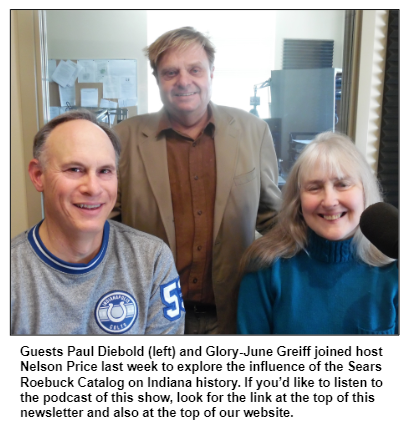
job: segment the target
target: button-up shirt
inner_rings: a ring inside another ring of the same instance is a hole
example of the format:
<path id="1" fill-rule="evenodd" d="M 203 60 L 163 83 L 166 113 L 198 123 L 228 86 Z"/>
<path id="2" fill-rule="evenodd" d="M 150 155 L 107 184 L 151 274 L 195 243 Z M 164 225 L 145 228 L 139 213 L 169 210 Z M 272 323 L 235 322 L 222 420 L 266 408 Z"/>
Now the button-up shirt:
<path id="1" fill-rule="evenodd" d="M 212 256 L 214 211 L 216 187 L 216 161 L 214 143 L 214 135 L 215 127 L 212 113 L 204 129 L 198 137 L 194 139 L 173 129 L 165 112 L 159 124 L 158 134 L 164 133 L 166 138 L 168 167 L 173 209 L 176 239 L 176 265 L 180 278 L 184 301 L 188 304 L 215 304 L 212 286 Z"/>

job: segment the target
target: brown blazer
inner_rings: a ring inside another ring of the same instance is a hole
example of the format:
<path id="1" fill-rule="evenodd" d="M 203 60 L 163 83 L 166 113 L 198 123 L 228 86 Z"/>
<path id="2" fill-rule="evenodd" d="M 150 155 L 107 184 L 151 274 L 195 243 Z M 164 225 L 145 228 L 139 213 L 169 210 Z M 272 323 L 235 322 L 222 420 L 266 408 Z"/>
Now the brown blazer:
<path id="1" fill-rule="evenodd" d="M 277 160 L 270 131 L 266 123 L 254 116 L 238 109 L 220 106 L 211 103 L 215 124 L 215 144 L 217 181 L 214 219 L 212 276 L 220 333 L 236 334 L 236 314 L 238 286 L 237 275 L 240 258 L 245 250 L 255 238 L 255 229 L 262 234 L 271 228 L 280 205 L 281 193 L 277 186 L 278 176 Z M 161 238 L 169 245 L 175 257 L 176 245 L 172 203 L 167 161 L 166 140 L 155 136 L 162 112 L 133 117 L 120 123 L 115 129 L 121 140 L 122 147 L 119 168 L 119 192 L 115 211 L 120 213 L 122 222 L 128 225 Z"/>

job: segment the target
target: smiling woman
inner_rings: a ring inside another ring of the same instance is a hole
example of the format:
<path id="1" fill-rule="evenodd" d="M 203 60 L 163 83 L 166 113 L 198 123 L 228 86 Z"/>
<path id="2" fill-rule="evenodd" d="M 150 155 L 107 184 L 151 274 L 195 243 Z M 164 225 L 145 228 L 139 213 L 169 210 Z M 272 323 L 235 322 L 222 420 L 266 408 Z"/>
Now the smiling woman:
<path id="1" fill-rule="evenodd" d="M 304 220 L 308 227 L 314 231 L 320 236 L 328 240 L 337 241 L 352 237 L 358 228 L 360 217 L 364 209 L 364 192 L 361 178 L 359 174 L 362 166 L 367 164 L 357 156 L 357 164 L 352 163 L 351 156 L 350 142 L 344 141 L 342 137 L 326 133 L 317 137 L 315 141 L 324 143 L 323 145 L 309 146 L 298 164 L 299 168 L 300 198 L 301 210 Z M 372 199 L 381 199 L 372 191 Z"/>
<path id="2" fill-rule="evenodd" d="M 238 306 L 238 333 L 315 334 L 397 334 L 398 310 L 398 265 L 378 250 L 364 237 L 359 227 L 360 215 L 366 207 L 381 200 L 377 182 L 367 162 L 350 140 L 343 135 L 327 132 L 317 136 L 303 151 L 290 172 L 284 191 L 282 208 L 279 214 L 277 225 L 263 237 L 254 242 L 246 252 L 242 261 L 242 271 L 247 272 L 242 280 Z"/>
<path id="3" fill-rule="evenodd" d="M 359 224 L 360 216 L 364 209 L 363 189 L 361 183 L 346 177 L 332 178 L 325 172 L 315 169 L 315 177 L 321 179 L 309 179 L 302 184 L 301 191 L 301 208 L 304 219 L 309 227 L 321 236 L 329 240 L 337 241 L 349 238 L 353 235 Z"/>

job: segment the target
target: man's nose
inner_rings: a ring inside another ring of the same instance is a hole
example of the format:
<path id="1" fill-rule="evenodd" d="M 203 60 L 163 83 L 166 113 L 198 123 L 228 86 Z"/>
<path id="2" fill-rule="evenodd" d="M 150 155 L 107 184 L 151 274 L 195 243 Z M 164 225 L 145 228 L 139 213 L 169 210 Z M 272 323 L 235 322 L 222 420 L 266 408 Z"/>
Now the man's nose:
<path id="1" fill-rule="evenodd" d="M 180 70 L 179 74 L 178 75 L 178 79 L 177 83 L 179 87 L 187 87 L 190 82 L 191 78 L 191 76 L 188 71 L 184 70 Z"/>
<path id="2" fill-rule="evenodd" d="M 96 174 L 94 173 L 90 173 L 86 175 L 85 174 L 81 187 L 81 191 L 89 195 L 98 195 L 101 191 L 101 187 L 100 182 Z"/>

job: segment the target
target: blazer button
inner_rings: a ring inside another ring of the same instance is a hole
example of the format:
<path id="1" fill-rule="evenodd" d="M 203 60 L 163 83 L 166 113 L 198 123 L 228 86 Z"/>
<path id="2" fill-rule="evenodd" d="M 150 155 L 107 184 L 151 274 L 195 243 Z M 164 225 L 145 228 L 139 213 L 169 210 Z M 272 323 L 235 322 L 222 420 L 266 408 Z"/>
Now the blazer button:
<path id="1" fill-rule="evenodd" d="M 202 211 L 200 210 L 196 212 L 198 213 L 196 214 L 201 215 L 202 213 Z"/>
<path id="2" fill-rule="evenodd" d="M 198 279 L 196 278 L 194 278 L 193 281 L 194 284 L 197 283 Z"/>

